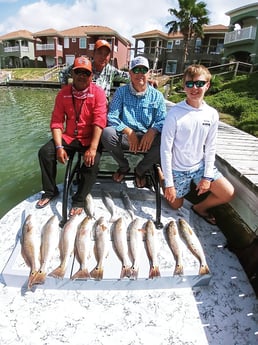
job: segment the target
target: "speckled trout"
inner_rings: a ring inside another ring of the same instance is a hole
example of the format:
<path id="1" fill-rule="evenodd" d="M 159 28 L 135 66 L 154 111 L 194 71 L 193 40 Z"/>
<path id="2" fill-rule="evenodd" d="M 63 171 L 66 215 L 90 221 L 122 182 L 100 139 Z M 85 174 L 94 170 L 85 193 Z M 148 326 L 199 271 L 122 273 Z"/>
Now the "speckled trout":
<path id="1" fill-rule="evenodd" d="M 37 284 L 43 284 L 45 281 L 47 273 L 47 268 L 50 261 L 55 251 L 58 246 L 60 232 L 59 229 L 58 218 L 55 214 L 49 218 L 49 219 L 44 225 L 42 229 L 41 235 L 40 256 L 40 267 L 37 273 L 32 281 L 32 285 Z"/>
<path id="2" fill-rule="evenodd" d="M 167 241 L 170 249 L 171 249 L 173 255 L 175 260 L 175 264 L 174 275 L 183 275 L 182 251 L 181 246 L 181 242 L 178 230 L 177 224 L 175 220 L 171 220 L 168 224 L 166 228 Z"/>
<path id="3" fill-rule="evenodd" d="M 75 241 L 75 256 L 80 265 L 80 267 L 78 271 L 71 277 L 72 280 L 81 279 L 89 279 L 90 277 L 87 266 L 87 263 L 91 255 L 91 239 L 92 225 L 93 225 L 91 217 L 87 216 L 83 220 L 79 226 L 76 236 Z"/>
<path id="4" fill-rule="evenodd" d="M 94 269 L 90 272 L 90 276 L 96 280 L 102 280 L 103 278 L 104 266 L 104 260 L 108 257 L 109 253 L 110 243 L 110 233 L 109 228 L 106 221 L 104 217 L 102 215 L 97 221 L 95 225 L 94 234 L 95 242 L 94 247 L 94 251 L 95 257 L 97 261 L 97 264 Z"/>
<path id="5" fill-rule="evenodd" d="M 187 246 L 192 253 L 198 260 L 200 262 L 199 275 L 202 275 L 207 274 L 210 272 L 206 260 L 205 255 L 200 242 L 197 236 L 189 224 L 182 218 L 180 218 L 178 222 L 179 222 L 179 227 L 180 233 Z"/>
<path id="6" fill-rule="evenodd" d="M 132 279 L 137 279 L 138 277 L 139 267 L 140 263 L 141 253 L 143 246 L 143 231 L 144 231 L 141 227 L 139 218 L 135 218 L 131 224 L 129 230 L 129 245 L 130 253 L 132 257 L 131 276 Z"/>
<path id="7" fill-rule="evenodd" d="M 85 201 L 84 209 L 87 216 L 91 218 L 95 218 L 95 207 L 93 198 L 91 194 L 89 192 L 86 196 Z"/>
<path id="8" fill-rule="evenodd" d="M 161 276 L 160 275 L 160 273 L 158 259 L 157 240 L 156 229 L 154 224 L 152 220 L 148 220 L 146 223 L 145 227 L 146 235 L 146 241 L 147 253 L 149 258 L 150 264 L 149 278 L 153 279 L 153 278 Z"/>
<path id="9" fill-rule="evenodd" d="M 61 233 L 60 242 L 59 241 L 60 259 L 61 263 L 60 264 L 57 268 L 52 271 L 49 275 L 50 276 L 63 279 L 70 259 L 74 251 L 75 239 L 78 227 L 80 221 L 80 217 L 77 215 L 73 215 L 65 224 Z"/>
<path id="10" fill-rule="evenodd" d="M 102 200 L 104 204 L 109 212 L 111 216 L 109 222 L 115 222 L 117 218 L 116 215 L 116 207 L 112 198 L 111 194 L 108 192 L 102 189 L 101 192 L 101 194 Z"/>
<path id="11" fill-rule="evenodd" d="M 37 228 L 35 224 L 35 220 L 32 215 L 28 215 L 25 220 L 22 228 L 21 245 L 21 254 L 25 262 L 30 269 L 30 272 L 28 280 L 28 286 L 29 290 L 32 286 L 33 279 L 36 274 L 40 264 L 39 260 L 40 256 L 40 244 L 39 237 L 37 233 Z"/>
<path id="12" fill-rule="evenodd" d="M 117 255 L 122 264 L 122 267 L 120 275 L 120 279 L 126 277 L 130 278 L 131 276 L 131 266 L 132 264 L 129 257 L 128 252 L 127 233 L 127 229 L 125 225 L 122 217 L 121 217 L 119 218 L 118 218 L 114 225 L 113 232 L 112 231 L 113 238 L 114 248 Z"/>

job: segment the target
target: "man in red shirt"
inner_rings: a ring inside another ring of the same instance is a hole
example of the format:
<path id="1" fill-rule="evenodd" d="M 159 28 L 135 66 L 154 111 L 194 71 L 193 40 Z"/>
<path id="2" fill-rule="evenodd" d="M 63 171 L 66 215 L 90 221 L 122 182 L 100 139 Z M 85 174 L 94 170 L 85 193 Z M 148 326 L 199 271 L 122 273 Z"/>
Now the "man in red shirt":
<path id="1" fill-rule="evenodd" d="M 63 164 L 67 162 L 69 155 L 75 152 L 81 152 L 83 155 L 83 162 L 80 173 L 81 177 L 77 192 L 72 198 L 72 207 L 70 211 L 70 216 L 82 213 L 86 195 L 90 192 L 92 187 L 96 180 L 101 153 L 99 148 L 99 144 L 102 131 L 106 125 L 107 119 L 107 105 L 105 92 L 98 86 L 92 82 L 92 66 L 90 61 L 85 57 L 79 57 L 75 59 L 72 72 L 73 84 L 67 85 L 61 89 L 57 95 L 50 125 L 52 133 L 52 139 L 39 150 L 39 159 L 42 177 L 42 182 L 44 193 L 36 205 L 37 208 L 43 208 L 59 193 L 56 184 L 56 171 L 57 161 Z"/>

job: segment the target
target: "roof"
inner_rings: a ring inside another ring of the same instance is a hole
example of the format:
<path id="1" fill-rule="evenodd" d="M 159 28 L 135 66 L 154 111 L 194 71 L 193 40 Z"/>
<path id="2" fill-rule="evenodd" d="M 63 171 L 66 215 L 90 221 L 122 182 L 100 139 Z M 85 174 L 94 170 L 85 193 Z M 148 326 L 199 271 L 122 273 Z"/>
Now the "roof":
<path id="1" fill-rule="evenodd" d="M 33 35 L 30 31 L 26 30 L 19 30 L 17 31 L 11 32 L 7 34 L 0 36 L 0 40 L 5 41 L 3 40 L 20 39 L 24 39 L 24 38 L 28 40 L 34 40 Z"/>
<path id="2" fill-rule="evenodd" d="M 152 30 L 150 31 L 149 31 L 137 34 L 132 36 L 133 38 L 138 39 L 142 38 L 161 37 L 165 39 L 172 38 L 179 38 L 184 36 L 180 32 L 168 34 L 159 30 Z M 204 33 L 224 33 L 228 31 L 228 26 L 222 25 L 223 24 L 218 24 L 216 25 L 204 25 L 203 27 Z"/>
<path id="3" fill-rule="evenodd" d="M 58 31 L 52 28 L 48 28 L 50 29 L 47 29 L 33 33 L 34 38 L 35 37 L 50 36 L 55 36 L 55 37 L 57 36 L 62 37 L 62 34 Z"/>
<path id="4" fill-rule="evenodd" d="M 131 43 L 129 40 L 119 34 L 114 30 L 108 27 L 104 26 L 93 25 L 90 25 L 86 26 L 80 26 L 68 29 L 59 32 L 65 37 L 83 37 L 89 35 L 110 36 L 115 36 L 117 37 L 127 45 L 130 45 Z"/>

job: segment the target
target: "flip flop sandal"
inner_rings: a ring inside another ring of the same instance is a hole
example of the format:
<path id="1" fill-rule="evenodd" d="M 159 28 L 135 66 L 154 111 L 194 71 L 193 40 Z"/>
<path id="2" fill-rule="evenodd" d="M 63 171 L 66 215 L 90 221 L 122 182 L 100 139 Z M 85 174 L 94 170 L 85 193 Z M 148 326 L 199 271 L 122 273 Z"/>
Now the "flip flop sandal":
<path id="1" fill-rule="evenodd" d="M 138 188 L 144 188 L 146 185 L 146 177 L 145 175 L 141 176 L 135 171 L 137 170 L 134 170 L 135 178 L 134 177 L 135 186 Z"/>
<path id="2" fill-rule="evenodd" d="M 217 225 L 215 217 L 210 213 L 207 215 L 202 215 L 197 212 L 193 207 L 193 205 L 191 208 L 193 212 L 201 218 L 205 220 L 208 223 L 215 226 L 216 225 Z"/>
<path id="3" fill-rule="evenodd" d="M 40 200 L 39 199 L 35 206 L 37 209 L 41 209 L 46 207 L 50 202 L 52 200 L 57 197 L 59 193 L 57 193 L 57 194 L 51 197 L 46 197 L 42 196 Z M 43 204 L 42 205 L 38 204 L 42 201 L 43 201 Z M 45 203 L 44 200 L 47 200 Z"/>
<path id="4" fill-rule="evenodd" d="M 119 183 L 123 181 L 122 180 L 125 178 L 126 174 L 130 171 L 130 168 L 129 168 L 126 170 L 121 170 L 120 168 L 113 174 L 112 178 L 115 182 Z"/>

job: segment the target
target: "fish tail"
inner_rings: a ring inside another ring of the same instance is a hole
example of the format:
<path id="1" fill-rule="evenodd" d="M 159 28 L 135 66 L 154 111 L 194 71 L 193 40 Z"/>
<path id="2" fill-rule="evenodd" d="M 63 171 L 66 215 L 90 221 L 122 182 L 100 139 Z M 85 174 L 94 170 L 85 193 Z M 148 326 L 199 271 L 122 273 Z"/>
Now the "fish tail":
<path id="1" fill-rule="evenodd" d="M 65 270 L 60 266 L 59 266 L 50 273 L 49 272 L 49 276 L 56 278 L 63 279 L 65 274 Z"/>
<path id="2" fill-rule="evenodd" d="M 79 269 L 71 278 L 71 280 L 81 279 L 84 280 L 90 279 L 90 275 L 87 268 L 83 269 Z"/>
<path id="3" fill-rule="evenodd" d="M 135 280 L 139 277 L 138 276 L 139 269 L 134 267 L 133 265 L 131 268 L 131 279 Z"/>
<path id="4" fill-rule="evenodd" d="M 122 279 L 126 277 L 130 278 L 132 274 L 132 271 L 130 267 L 128 266 L 122 266 L 120 277 L 120 279 Z"/>
<path id="5" fill-rule="evenodd" d="M 184 271 L 183 273 L 183 265 L 176 265 L 175 268 L 173 275 L 175 276 L 176 275 L 183 275 Z"/>
<path id="6" fill-rule="evenodd" d="M 28 279 L 28 286 L 27 284 L 29 290 L 30 289 L 31 289 L 33 285 L 33 280 L 35 277 L 37 273 L 37 271 L 31 271 L 31 272 Z"/>
<path id="7" fill-rule="evenodd" d="M 209 268 L 207 264 L 203 265 L 200 265 L 199 274 L 199 275 L 203 275 L 211 273 L 210 272 Z"/>
<path id="8" fill-rule="evenodd" d="M 94 278 L 96 280 L 102 280 L 103 278 L 103 269 L 102 267 L 98 267 L 98 266 L 94 268 L 90 273 L 90 277 Z"/>
<path id="9" fill-rule="evenodd" d="M 160 277 L 160 273 L 159 268 L 158 266 L 151 266 L 149 274 L 149 278 L 152 279 L 156 277 Z"/>
<path id="10" fill-rule="evenodd" d="M 33 285 L 40 284 L 44 284 L 46 277 L 46 272 L 39 270 L 34 276 L 32 279 L 31 284 Z"/>

